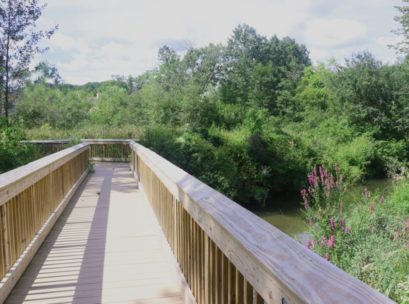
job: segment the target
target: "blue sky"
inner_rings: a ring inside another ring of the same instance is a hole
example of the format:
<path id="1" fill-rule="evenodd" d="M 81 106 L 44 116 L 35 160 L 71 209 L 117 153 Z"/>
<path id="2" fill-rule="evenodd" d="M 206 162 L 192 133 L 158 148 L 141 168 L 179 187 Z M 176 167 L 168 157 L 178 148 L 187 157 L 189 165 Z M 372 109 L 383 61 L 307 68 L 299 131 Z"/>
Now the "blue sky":
<path id="1" fill-rule="evenodd" d="M 204 46 L 210 43 L 224 43 L 238 24 L 245 23 L 255 28 L 259 33 L 267 36 L 276 35 L 280 37 L 289 36 L 306 45 L 314 62 L 325 62 L 332 58 L 341 61 L 353 53 L 368 50 L 384 62 L 393 63 L 396 59 L 396 53 L 387 46 L 398 42 L 398 37 L 390 31 L 398 28 L 398 24 L 392 18 L 398 13 L 394 6 L 402 4 L 400 0 L 238 0 L 53 0 L 48 3 L 38 27 L 45 28 L 58 24 L 60 30 L 45 44 L 51 49 L 36 60 L 46 60 L 58 68 L 66 83 L 81 84 L 92 81 L 108 80 L 114 75 L 137 75 L 157 66 L 157 51 L 161 45 L 166 44 L 182 52 L 187 48 Z"/>

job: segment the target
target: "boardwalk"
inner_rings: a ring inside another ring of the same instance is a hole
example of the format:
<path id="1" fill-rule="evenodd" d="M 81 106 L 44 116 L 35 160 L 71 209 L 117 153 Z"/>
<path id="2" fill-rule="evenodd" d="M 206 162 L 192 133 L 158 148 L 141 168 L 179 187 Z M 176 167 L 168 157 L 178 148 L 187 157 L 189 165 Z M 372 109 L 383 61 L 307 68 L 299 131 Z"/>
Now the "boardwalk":
<path id="1" fill-rule="evenodd" d="M 127 164 L 111 163 L 98 163 L 95 167 L 95 173 L 91 174 L 66 209 L 32 262 L 5 303 L 90 303 L 184 303 L 184 289 L 174 257 L 163 235 L 152 210 L 143 192 L 139 190 Z"/>

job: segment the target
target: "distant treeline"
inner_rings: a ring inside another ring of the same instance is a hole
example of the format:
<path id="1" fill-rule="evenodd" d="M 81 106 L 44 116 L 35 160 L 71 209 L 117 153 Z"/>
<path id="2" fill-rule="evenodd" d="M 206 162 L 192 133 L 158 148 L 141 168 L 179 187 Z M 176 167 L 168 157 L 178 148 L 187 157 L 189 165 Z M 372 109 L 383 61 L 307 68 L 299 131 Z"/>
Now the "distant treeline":
<path id="1" fill-rule="evenodd" d="M 407 61 L 387 66 L 366 52 L 352 56 L 343 66 L 336 63 L 311 66 L 308 50 L 291 38 L 264 37 L 245 24 L 236 28 L 226 44 L 189 49 L 183 57 L 166 45 L 159 50 L 160 67 L 136 77 L 115 77 L 112 81 L 75 86 L 50 82 L 52 73 L 47 73 L 47 66 L 43 67 L 44 74 L 50 76 L 28 83 L 17 103 L 12 119 L 15 124 L 30 130 L 30 137 L 102 137 L 135 137 L 136 132 L 141 142 L 212 186 L 220 190 L 244 205 L 257 205 L 274 204 L 274 196 L 281 193 L 293 193 L 302 187 L 307 173 L 313 166 L 322 164 L 330 168 L 337 164 L 350 183 L 369 177 L 382 177 L 388 174 L 399 174 L 408 161 L 409 112 L 409 65 Z"/>

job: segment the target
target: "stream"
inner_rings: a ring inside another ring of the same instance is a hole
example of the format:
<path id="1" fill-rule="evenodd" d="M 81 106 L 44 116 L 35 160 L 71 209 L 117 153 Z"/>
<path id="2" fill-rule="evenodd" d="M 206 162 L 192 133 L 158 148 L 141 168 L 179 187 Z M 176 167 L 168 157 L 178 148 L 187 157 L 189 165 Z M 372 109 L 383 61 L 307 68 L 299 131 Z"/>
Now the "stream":
<path id="1" fill-rule="evenodd" d="M 292 208 L 286 209 L 270 209 L 254 212 L 259 216 L 290 236 L 298 240 L 302 243 L 306 243 L 308 238 L 307 230 L 308 228 L 303 216 L 302 209 Z M 374 193 L 379 193 L 386 196 L 393 189 L 393 182 L 389 179 L 372 179 L 374 180 L 369 180 L 362 184 L 352 187 L 349 191 L 346 197 L 346 202 L 352 202 L 361 196 L 365 188 Z M 299 204 L 301 205 L 301 198 L 289 198 L 285 199 L 280 199 L 280 205 L 285 206 L 293 206 Z"/>

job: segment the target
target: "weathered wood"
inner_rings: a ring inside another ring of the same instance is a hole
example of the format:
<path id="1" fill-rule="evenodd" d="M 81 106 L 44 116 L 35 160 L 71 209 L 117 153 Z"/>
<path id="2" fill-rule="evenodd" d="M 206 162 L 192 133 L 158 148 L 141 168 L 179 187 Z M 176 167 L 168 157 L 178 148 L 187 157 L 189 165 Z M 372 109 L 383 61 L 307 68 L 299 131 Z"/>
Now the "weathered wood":
<path id="1" fill-rule="evenodd" d="M 2 259 L 0 263 L 0 304 L 4 300 L 29 263 L 73 193 L 85 176 L 88 169 L 88 144 L 81 144 L 43 158 L 24 166 L 0 175 L 0 255 Z"/>
<path id="2" fill-rule="evenodd" d="M 216 245 L 228 258 L 233 265 L 234 269 L 241 273 L 246 280 L 267 303 L 345 303 L 346 299 L 350 303 L 394 303 L 377 291 L 328 262 L 289 237 L 279 230 L 213 189 L 143 146 L 131 141 L 130 145 L 139 161 L 139 166 L 144 167 L 139 173 L 142 184 L 149 182 L 153 174 L 176 199 L 182 203 L 184 208 L 205 233 Z M 205 291 L 212 287 L 213 282 L 206 283 Z M 209 262 L 213 262 L 214 257 L 210 255 Z M 184 268 L 190 269 L 188 263 Z M 229 277 L 233 277 L 232 270 Z M 235 295 L 241 297 L 239 293 Z"/>
<path id="3" fill-rule="evenodd" d="M 88 144 L 79 144 L 35 161 L 28 164 L 7 172 L 0 175 L 0 206 L 35 183 L 75 157 L 88 149 Z"/>
<path id="4" fill-rule="evenodd" d="M 18 303 L 165 303 L 172 304 L 195 303 L 188 287 L 180 273 L 165 237 L 143 191 L 135 186 L 135 182 L 126 164 L 98 163 L 95 167 L 95 173 L 89 177 L 63 214 L 46 240 L 33 261 L 6 302 L 7 304 Z"/>
<path id="5" fill-rule="evenodd" d="M 0 303 L 3 303 L 14 287 L 32 260 L 47 236 L 70 200 L 88 173 L 88 169 L 86 169 L 64 198 L 59 204 L 57 208 L 51 214 L 39 230 L 21 255 L 11 269 L 8 269 L 7 275 L 0 280 Z"/>

